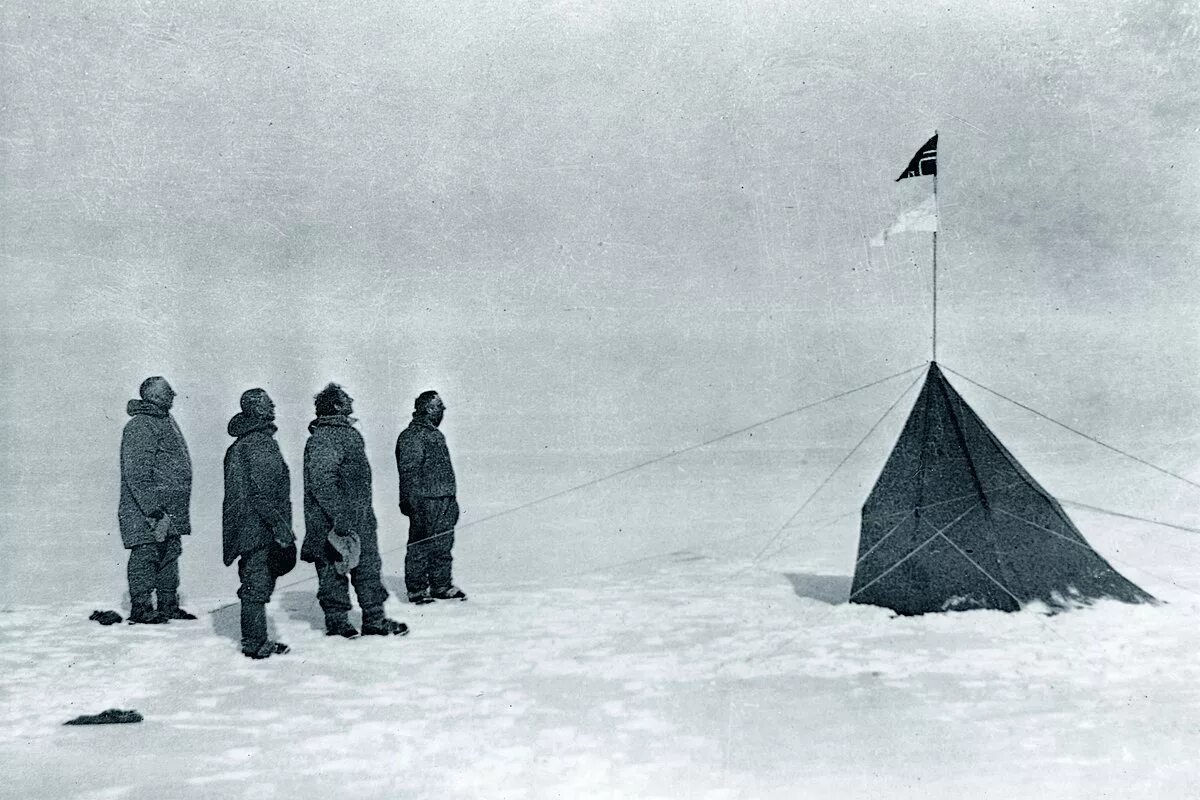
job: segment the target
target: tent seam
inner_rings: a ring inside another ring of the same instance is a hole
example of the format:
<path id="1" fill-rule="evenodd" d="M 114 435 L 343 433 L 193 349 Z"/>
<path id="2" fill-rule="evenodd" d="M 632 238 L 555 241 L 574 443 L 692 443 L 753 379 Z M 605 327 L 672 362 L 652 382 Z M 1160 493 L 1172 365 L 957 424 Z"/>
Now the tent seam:
<path id="1" fill-rule="evenodd" d="M 906 512 L 904 517 L 896 523 L 891 530 L 881 538 L 865 553 L 856 560 L 856 566 L 896 531 L 912 512 L 936 507 L 976 496 L 978 492 L 971 492 L 950 499 L 939 501 L 923 506 L 917 507 Z M 1020 480 L 991 491 L 996 494 L 1002 493 L 1025 482 Z"/>
<path id="2" fill-rule="evenodd" d="M 985 570 L 960 547 L 956 543 L 943 533 L 940 533 L 940 535 L 980 572 L 986 577 L 1002 589 L 1005 593 L 1009 595 L 1017 605 L 1017 610 L 1021 609 L 1021 601 L 1003 584 Z"/>
<path id="3" fill-rule="evenodd" d="M 883 572 L 859 589 L 851 594 L 851 599 L 866 590 L 902 564 L 940 535 L 958 523 L 979 505 L 978 501 L 941 529 L 936 530 L 935 533 Z M 919 520 L 918 524 L 924 521 Z"/>
<path id="4" fill-rule="evenodd" d="M 1100 557 L 1092 547 L 1087 544 L 1062 534 L 1058 532 L 1014 514 L 1004 509 L 995 509 L 998 511 L 1024 524 L 1045 532 L 1069 542 L 1088 552 Z"/>

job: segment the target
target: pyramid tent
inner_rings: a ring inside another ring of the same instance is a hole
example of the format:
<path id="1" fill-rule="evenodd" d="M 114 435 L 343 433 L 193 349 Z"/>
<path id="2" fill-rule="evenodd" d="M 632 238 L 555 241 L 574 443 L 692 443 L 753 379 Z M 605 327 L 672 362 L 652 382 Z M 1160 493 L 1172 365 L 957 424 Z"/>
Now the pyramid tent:
<path id="1" fill-rule="evenodd" d="M 1152 597 L 1118 573 L 1107 561 L 1094 551 L 1054 499 L 1026 471 L 947 381 L 935 362 L 928 370 L 924 387 L 883 470 L 863 508 L 858 558 L 851 591 L 851 602 L 883 606 L 905 615 L 951 610 L 981 608 L 1014 611 L 1036 601 L 1058 609 L 1107 597 L 1127 602 L 1155 602 Z"/>

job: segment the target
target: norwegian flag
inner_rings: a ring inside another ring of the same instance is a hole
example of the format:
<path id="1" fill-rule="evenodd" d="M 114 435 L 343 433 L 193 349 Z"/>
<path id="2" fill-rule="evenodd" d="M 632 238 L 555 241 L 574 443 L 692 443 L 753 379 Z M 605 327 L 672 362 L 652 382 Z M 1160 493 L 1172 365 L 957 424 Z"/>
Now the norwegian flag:
<path id="1" fill-rule="evenodd" d="M 915 154 L 905 170 L 896 180 L 897 182 L 906 178 L 937 175 L 937 142 L 938 136 L 936 132 Z"/>

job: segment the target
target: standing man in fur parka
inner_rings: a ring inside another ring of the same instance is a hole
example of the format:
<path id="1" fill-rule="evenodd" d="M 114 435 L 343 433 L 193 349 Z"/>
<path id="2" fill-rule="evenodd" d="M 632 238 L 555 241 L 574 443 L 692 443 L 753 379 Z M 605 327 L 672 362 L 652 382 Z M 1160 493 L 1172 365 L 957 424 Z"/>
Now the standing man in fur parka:
<path id="1" fill-rule="evenodd" d="M 454 542 L 454 528 L 459 518 L 459 508 L 456 498 L 456 480 L 444 434 L 438 429 L 444 417 L 445 405 L 436 391 L 422 392 L 415 400 L 411 423 L 398 437 L 395 449 L 398 474 L 400 511 L 409 518 L 409 540 L 405 563 L 405 578 L 408 601 L 419 605 L 439 600 L 466 600 L 466 594 L 452 583 L 452 549 Z"/>
<path id="2" fill-rule="evenodd" d="M 240 557 L 238 571 L 241 584 L 238 594 L 241 604 L 241 644 L 243 654 L 256 660 L 288 652 L 289 648 L 281 642 L 269 641 L 265 608 L 273 593 L 278 575 L 282 573 L 278 553 L 291 551 L 293 565 L 295 556 L 290 491 L 290 474 L 275 437 L 275 405 L 265 390 L 256 388 L 245 391 L 240 398 L 241 411 L 229 420 L 227 431 L 236 440 L 227 450 L 224 458 L 223 559 L 227 567 Z"/>
<path id="3" fill-rule="evenodd" d="M 324 612 L 326 635 L 354 638 L 360 633 L 346 618 L 351 608 L 348 584 L 352 582 L 362 611 L 362 634 L 366 635 L 407 635 L 408 626 L 386 617 L 383 606 L 389 595 L 381 580 L 382 564 L 377 538 L 377 522 L 372 505 L 372 476 L 362 436 L 354 426 L 352 399 L 340 386 L 332 382 L 314 397 L 316 417 L 309 425 L 310 436 L 304 451 L 304 474 L 305 536 L 301 552 L 302 560 L 315 564 L 319 584 L 318 599 Z"/>
<path id="4" fill-rule="evenodd" d="M 127 572 L 131 605 L 130 622 L 155 624 L 178 620 L 194 620 L 195 616 L 180 608 L 178 600 L 179 576 L 178 560 L 182 552 L 181 537 L 190 534 L 190 497 L 192 481 L 192 464 L 182 432 L 170 413 L 176 393 L 164 377 L 154 376 L 144 380 L 139 389 L 140 399 L 128 401 L 127 412 L 131 418 L 124 427 L 120 451 L 121 490 L 118 513 L 123 546 L 130 551 Z M 151 595 L 156 595 L 157 609 Z"/>

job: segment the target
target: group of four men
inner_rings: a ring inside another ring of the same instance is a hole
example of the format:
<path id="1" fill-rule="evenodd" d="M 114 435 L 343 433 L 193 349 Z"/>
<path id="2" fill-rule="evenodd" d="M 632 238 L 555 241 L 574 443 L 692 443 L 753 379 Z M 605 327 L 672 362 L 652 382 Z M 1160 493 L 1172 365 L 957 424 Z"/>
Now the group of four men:
<path id="1" fill-rule="evenodd" d="M 372 476 L 362 436 L 354 426 L 352 399 L 339 384 L 331 383 L 315 396 L 315 418 L 310 423 L 303 464 L 305 534 L 299 558 L 315 565 L 327 635 L 354 638 L 360 633 L 349 620 L 351 582 L 362 610 L 362 635 L 405 635 L 408 626 L 387 617 L 383 606 L 387 599 L 372 502 Z M 128 575 L 132 622 L 154 624 L 196 618 L 179 606 L 178 596 L 181 537 L 190 533 L 191 460 L 184 438 L 170 411 L 176 394 L 164 377 L 154 376 L 141 383 L 139 399 L 129 401 L 121 448 L 121 494 L 118 514 L 123 544 L 129 550 Z M 266 391 L 257 387 L 241 394 L 240 411 L 229 421 L 227 431 L 235 440 L 224 457 L 223 560 L 227 567 L 238 559 L 242 652 L 257 660 L 288 651 L 287 645 L 269 640 L 265 610 L 279 577 L 294 567 L 296 555 L 292 518 L 290 473 L 275 439 L 275 405 Z M 436 391 L 425 391 L 416 398 L 411 422 L 398 438 L 396 445 L 400 509 L 410 522 L 404 577 L 409 601 L 418 604 L 467 598 L 451 581 L 454 528 L 459 516 L 455 477 L 444 435 L 438 430 L 446 408 Z"/>

